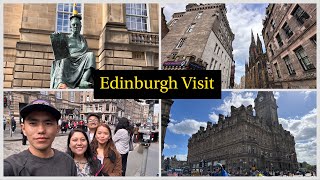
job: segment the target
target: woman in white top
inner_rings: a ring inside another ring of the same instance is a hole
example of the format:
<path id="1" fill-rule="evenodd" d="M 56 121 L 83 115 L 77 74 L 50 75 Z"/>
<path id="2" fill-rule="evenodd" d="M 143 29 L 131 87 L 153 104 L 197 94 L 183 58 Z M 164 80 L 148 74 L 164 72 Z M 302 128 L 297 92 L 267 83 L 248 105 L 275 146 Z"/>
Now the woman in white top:
<path id="1" fill-rule="evenodd" d="M 127 164 L 127 160 L 129 151 L 129 145 L 130 137 L 129 126 L 129 121 L 127 118 L 121 117 L 123 118 L 120 118 L 116 127 L 114 136 L 112 138 L 115 144 L 116 148 L 121 155 L 122 159 L 122 176 L 125 176 Z"/>

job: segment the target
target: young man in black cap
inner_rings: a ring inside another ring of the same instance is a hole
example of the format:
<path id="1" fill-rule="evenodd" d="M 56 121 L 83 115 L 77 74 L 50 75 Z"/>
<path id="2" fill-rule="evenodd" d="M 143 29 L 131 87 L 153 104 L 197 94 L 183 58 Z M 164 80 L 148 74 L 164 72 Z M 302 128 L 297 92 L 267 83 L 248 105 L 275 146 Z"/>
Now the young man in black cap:
<path id="1" fill-rule="evenodd" d="M 27 137 L 30 145 L 28 149 L 22 152 L 10 156 L 4 160 L 4 176 L 77 176 L 77 171 L 76 166 L 73 159 L 70 156 L 51 147 L 54 140 L 60 129 L 58 125 L 58 121 L 61 116 L 60 112 L 51 105 L 46 100 L 36 100 L 26 106 L 20 111 L 20 115 L 23 119 L 21 126 L 23 132 Z"/>

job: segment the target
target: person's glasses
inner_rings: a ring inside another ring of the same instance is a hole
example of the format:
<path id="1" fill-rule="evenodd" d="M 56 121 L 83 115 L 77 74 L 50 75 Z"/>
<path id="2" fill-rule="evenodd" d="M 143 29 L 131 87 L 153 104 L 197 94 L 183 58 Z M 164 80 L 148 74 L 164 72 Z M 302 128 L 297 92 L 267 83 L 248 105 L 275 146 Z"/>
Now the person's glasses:
<path id="1" fill-rule="evenodd" d="M 94 119 L 89 119 L 88 122 L 98 122 L 98 120 L 96 119 L 92 120 Z"/>

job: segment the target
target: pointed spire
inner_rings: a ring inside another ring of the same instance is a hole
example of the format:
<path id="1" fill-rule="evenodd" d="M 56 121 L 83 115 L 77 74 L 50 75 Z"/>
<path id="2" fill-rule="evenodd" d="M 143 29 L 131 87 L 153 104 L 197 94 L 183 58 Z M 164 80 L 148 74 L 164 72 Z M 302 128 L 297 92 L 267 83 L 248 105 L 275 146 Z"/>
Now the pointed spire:
<path id="1" fill-rule="evenodd" d="M 259 54 L 263 54 L 262 45 L 262 44 L 259 37 L 258 32 L 257 34 L 257 53 Z"/>
<path id="2" fill-rule="evenodd" d="M 261 42 L 258 34 L 257 32 L 257 45 L 259 41 L 261 44 Z"/>
<path id="3" fill-rule="evenodd" d="M 251 44 L 254 44 L 255 46 L 255 41 L 252 29 L 251 30 Z"/>

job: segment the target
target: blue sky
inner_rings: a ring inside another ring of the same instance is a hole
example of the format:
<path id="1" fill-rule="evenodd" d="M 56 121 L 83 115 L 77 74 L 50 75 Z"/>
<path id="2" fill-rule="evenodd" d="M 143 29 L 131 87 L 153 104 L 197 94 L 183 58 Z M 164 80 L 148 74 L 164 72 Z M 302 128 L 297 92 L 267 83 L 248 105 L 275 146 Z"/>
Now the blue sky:
<path id="1" fill-rule="evenodd" d="M 187 154 L 187 145 L 189 137 L 193 134 L 196 133 L 200 126 L 206 127 L 206 121 L 217 122 L 218 114 L 229 115 L 231 105 L 238 107 L 242 105 L 249 106 L 251 103 L 254 107 L 254 100 L 258 92 L 251 91 L 235 92 L 225 91 L 227 92 L 222 92 L 222 98 L 214 100 L 184 100 L 180 99 L 174 100 L 171 110 L 170 117 L 171 122 L 169 123 L 166 134 L 163 154 L 167 157 L 176 155 L 179 160 L 186 160 Z M 277 98 L 279 122 L 283 125 L 284 129 L 289 130 L 294 137 L 295 137 L 297 157 L 299 162 L 306 161 L 311 164 L 316 164 L 316 95 L 316 91 L 279 91 L 274 93 L 276 100 Z"/>
<path id="2" fill-rule="evenodd" d="M 236 63 L 235 81 L 238 85 L 240 82 L 241 76 L 244 76 L 245 72 L 245 62 L 248 61 L 249 55 L 249 47 L 251 40 L 251 29 L 257 41 L 257 32 L 264 48 L 264 43 L 262 35 L 262 22 L 265 16 L 265 10 L 268 4 L 260 3 L 252 4 L 240 3 L 234 4 L 226 3 L 227 10 L 227 17 L 232 30 L 235 35 L 235 39 L 233 42 L 233 49 L 234 59 Z M 179 4 L 162 4 L 162 7 L 164 7 L 164 14 L 168 23 L 171 20 L 172 14 L 176 12 L 184 12 L 186 4 L 181 3 Z"/>

